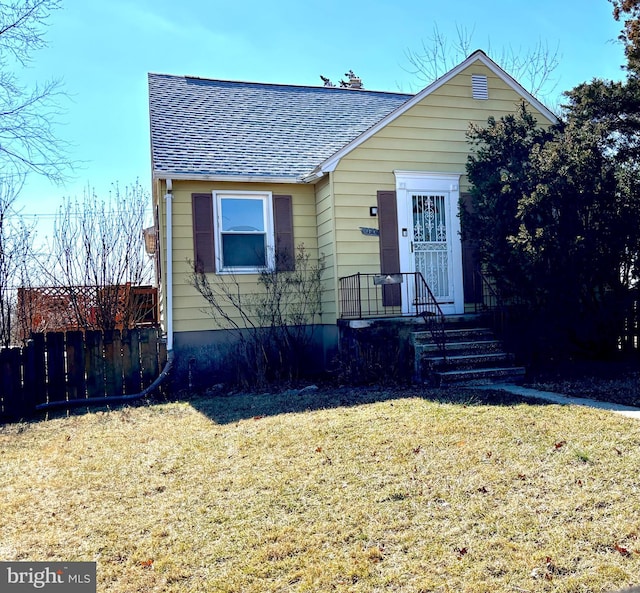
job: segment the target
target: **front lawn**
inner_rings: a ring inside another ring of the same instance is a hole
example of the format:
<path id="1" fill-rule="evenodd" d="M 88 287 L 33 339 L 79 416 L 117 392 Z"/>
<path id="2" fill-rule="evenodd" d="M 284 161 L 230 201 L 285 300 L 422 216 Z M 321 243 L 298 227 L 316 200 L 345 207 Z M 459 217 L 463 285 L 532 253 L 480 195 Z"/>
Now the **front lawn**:
<path id="1" fill-rule="evenodd" d="M 0 560 L 97 560 L 98 592 L 312 592 L 349 591 L 440 592 L 531 591 L 601 592 L 640 583 L 640 422 L 586 408 L 513 402 L 490 406 L 480 400 L 492 394 L 461 392 L 454 402 L 431 400 L 435 393 L 341 390 L 302 394 L 216 397 L 87 414 L 0 428 Z"/>

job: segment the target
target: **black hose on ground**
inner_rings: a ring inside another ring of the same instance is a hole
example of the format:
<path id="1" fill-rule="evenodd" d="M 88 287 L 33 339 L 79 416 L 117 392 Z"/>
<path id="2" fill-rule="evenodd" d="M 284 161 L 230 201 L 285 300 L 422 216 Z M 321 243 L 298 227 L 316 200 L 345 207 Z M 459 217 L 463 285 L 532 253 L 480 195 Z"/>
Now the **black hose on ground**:
<path id="1" fill-rule="evenodd" d="M 161 385 L 167 377 L 173 364 L 173 351 L 169 351 L 167 357 L 167 361 L 162 371 L 156 379 L 145 389 L 138 393 L 129 395 L 97 397 L 73 400 L 64 400 L 48 402 L 37 405 L 35 409 L 39 411 L 44 411 L 59 408 L 71 408 L 94 405 L 117 404 L 129 402 L 144 398 L 151 393 Z"/>

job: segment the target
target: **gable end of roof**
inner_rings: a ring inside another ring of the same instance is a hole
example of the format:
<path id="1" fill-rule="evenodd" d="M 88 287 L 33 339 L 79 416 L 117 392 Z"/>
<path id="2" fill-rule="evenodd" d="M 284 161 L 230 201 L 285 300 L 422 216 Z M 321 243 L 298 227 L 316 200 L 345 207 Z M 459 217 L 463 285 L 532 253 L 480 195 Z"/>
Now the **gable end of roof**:
<path id="1" fill-rule="evenodd" d="M 370 128 L 316 167 L 311 175 L 333 171 L 341 159 L 369 138 L 421 101 L 430 94 L 437 90 L 475 62 L 480 62 L 543 115 L 552 123 L 558 123 L 558 118 L 545 106 L 497 64 L 482 50 L 476 50 L 461 63 L 433 82 Z"/>

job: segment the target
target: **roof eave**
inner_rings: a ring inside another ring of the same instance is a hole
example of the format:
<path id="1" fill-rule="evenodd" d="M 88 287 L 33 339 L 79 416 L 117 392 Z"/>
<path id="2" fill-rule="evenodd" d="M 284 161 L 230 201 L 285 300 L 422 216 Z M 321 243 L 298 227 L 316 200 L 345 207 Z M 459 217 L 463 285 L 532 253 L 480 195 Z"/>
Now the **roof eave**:
<path id="1" fill-rule="evenodd" d="M 173 180 L 184 181 L 232 182 L 245 183 L 260 183 L 283 184 L 297 184 L 306 182 L 302 178 L 271 176 L 249 175 L 227 175 L 213 174 L 191 173 L 174 173 L 167 171 L 153 171 L 153 180 L 169 178 Z"/>

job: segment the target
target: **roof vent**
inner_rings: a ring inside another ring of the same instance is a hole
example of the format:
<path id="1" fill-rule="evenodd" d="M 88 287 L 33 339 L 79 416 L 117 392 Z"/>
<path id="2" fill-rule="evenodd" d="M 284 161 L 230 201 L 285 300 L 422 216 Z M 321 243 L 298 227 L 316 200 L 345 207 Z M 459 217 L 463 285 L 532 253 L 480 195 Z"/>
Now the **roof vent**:
<path id="1" fill-rule="evenodd" d="M 472 75 L 471 79 L 472 85 L 472 95 L 473 99 L 482 100 L 488 100 L 488 81 L 487 76 L 483 75 Z"/>

